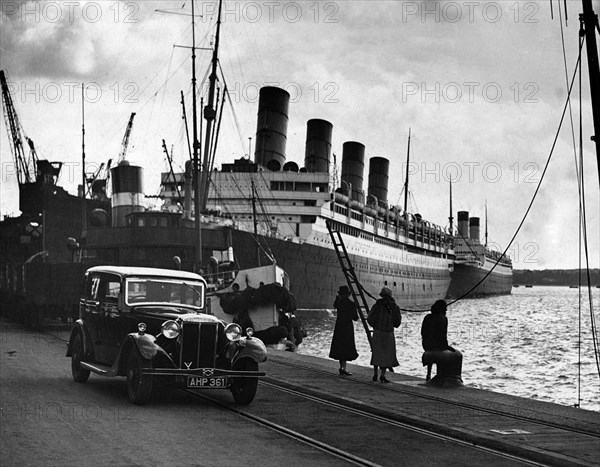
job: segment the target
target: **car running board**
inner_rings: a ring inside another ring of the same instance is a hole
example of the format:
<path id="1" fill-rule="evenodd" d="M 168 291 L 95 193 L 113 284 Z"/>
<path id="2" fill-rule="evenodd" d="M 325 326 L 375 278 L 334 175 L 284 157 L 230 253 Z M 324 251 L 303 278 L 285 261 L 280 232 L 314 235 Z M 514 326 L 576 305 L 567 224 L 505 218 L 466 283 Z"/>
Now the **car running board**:
<path id="1" fill-rule="evenodd" d="M 110 377 L 116 376 L 117 372 L 117 368 L 115 368 L 97 363 L 92 364 L 92 363 L 85 362 L 81 361 L 80 364 L 81 367 L 88 370 L 100 375 Z"/>

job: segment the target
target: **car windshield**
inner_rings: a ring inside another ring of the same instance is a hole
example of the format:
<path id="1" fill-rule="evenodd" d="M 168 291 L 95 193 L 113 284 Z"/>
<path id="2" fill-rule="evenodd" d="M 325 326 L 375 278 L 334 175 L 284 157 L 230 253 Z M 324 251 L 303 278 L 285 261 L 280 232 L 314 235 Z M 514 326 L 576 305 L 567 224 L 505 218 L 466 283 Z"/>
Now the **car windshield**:
<path id="1" fill-rule="evenodd" d="M 174 279 L 152 278 L 128 278 L 126 281 L 126 304 L 131 305 L 156 304 L 168 304 L 190 306 L 201 308 L 204 302 L 204 292 L 205 288 L 204 283 L 195 281 L 186 281 Z"/>

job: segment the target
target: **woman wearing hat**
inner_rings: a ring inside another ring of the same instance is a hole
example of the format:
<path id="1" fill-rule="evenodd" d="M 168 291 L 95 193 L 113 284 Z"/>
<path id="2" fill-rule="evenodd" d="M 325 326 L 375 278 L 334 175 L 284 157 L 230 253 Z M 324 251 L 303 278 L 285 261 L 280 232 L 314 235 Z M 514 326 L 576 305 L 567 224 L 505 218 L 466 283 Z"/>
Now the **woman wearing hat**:
<path id="1" fill-rule="evenodd" d="M 340 365 L 339 372 L 340 375 L 349 376 L 352 374 L 346 370 L 346 362 L 354 360 L 359 357 L 355 346 L 354 329 L 353 322 L 358 320 L 357 308 L 354 302 L 349 299 L 350 291 L 347 286 L 340 286 L 334 305 L 337 311 L 337 315 L 329 356 L 330 358 L 338 360 Z"/>
<path id="2" fill-rule="evenodd" d="M 396 349 L 394 333 L 394 328 L 400 327 L 401 321 L 400 309 L 393 299 L 391 290 L 385 286 L 380 293 L 380 297 L 372 307 L 367 319 L 368 323 L 373 327 L 372 344 L 372 353 L 371 364 L 374 368 L 374 372 L 373 381 L 376 382 L 378 378 L 378 366 L 381 370 L 381 374 L 378 379 L 383 383 L 389 382 L 385 375 L 386 369 L 395 367 L 399 365 L 396 355 Z"/>

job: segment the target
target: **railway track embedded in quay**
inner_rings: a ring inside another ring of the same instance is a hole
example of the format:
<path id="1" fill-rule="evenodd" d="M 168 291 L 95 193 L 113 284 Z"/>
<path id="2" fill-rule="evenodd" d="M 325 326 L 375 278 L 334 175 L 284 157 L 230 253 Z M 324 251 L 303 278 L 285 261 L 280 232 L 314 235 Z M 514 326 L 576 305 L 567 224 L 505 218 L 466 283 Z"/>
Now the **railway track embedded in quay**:
<path id="1" fill-rule="evenodd" d="M 411 385 L 401 384 L 390 384 L 384 385 L 372 383 L 370 379 L 344 378 L 346 380 L 372 388 L 376 386 L 384 390 L 391 391 L 400 395 L 414 397 L 427 401 L 436 402 L 441 404 L 494 415 L 498 415 L 512 419 L 518 422 L 527 422 L 568 431 L 574 433 L 591 436 L 600 440 L 600 415 L 594 428 L 584 423 L 579 424 L 574 420 L 569 427 L 552 419 L 539 419 L 539 412 L 530 412 L 521 408 L 514 411 L 510 411 L 495 409 L 490 406 L 483 406 L 465 401 L 449 399 L 446 394 L 440 396 L 427 392 L 416 390 Z M 331 371 L 280 358 L 270 357 L 270 363 L 316 372 L 334 381 L 339 381 L 340 377 Z M 506 409 L 506 405 L 497 403 L 501 405 Z M 285 383 L 289 387 L 291 383 Z M 525 415 L 526 412 L 533 415 Z M 438 392 L 436 388 L 433 392 Z"/>
<path id="2" fill-rule="evenodd" d="M 256 399 L 250 406 L 236 406 L 227 391 L 184 391 L 192 396 L 220 406 L 228 421 L 246 420 L 267 428 L 274 433 L 322 451 L 326 457 L 347 465 L 428 465 L 442 461 L 456 465 L 596 465 L 600 447 L 600 422 L 588 424 L 586 420 L 563 423 L 551 417 L 537 416 L 534 409 L 520 409 L 501 398 L 490 403 L 469 402 L 471 392 L 494 398 L 494 393 L 466 388 L 456 391 L 435 390 L 414 381 L 385 384 L 371 382 L 368 369 L 355 370 L 353 377 L 340 377 L 329 361 L 296 354 L 269 353 L 269 361 L 260 366 L 268 375 L 261 379 Z M 389 379 L 407 378 L 402 375 L 391 375 Z M 552 409 L 562 407 L 547 403 Z"/>
<path id="3" fill-rule="evenodd" d="M 334 404 L 394 422 L 407 429 L 417 430 L 450 442 L 464 443 L 475 449 L 487 449 L 497 454 L 517 461 L 539 463 L 546 465 L 597 465 L 597 460 L 600 456 L 600 419 L 596 413 L 549 404 L 467 388 L 450 391 L 429 387 L 422 384 L 389 384 L 373 383 L 368 375 L 355 373 L 353 377 L 340 377 L 330 369 L 316 367 L 313 362 L 304 363 L 301 359 L 275 356 L 270 356 L 266 378 L 262 382 L 263 386 L 274 385 L 288 391 Z M 527 407 L 515 405 L 519 403 L 532 405 Z"/>
<path id="4" fill-rule="evenodd" d="M 281 393 L 286 398 L 301 398 L 320 409 L 318 425 L 307 427 L 295 413 L 293 422 L 289 417 L 277 417 L 273 411 L 265 411 L 258 407 L 259 402 L 250 407 L 239 407 L 214 396 L 211 393 L 185 390 L 192 397 L 215 404 L 223 409 L 275 432 L 319 450 L 350 465 L 368 466 L 403 465 L 432 465 L 431 452 L 426 459 L 417 457 L 413 449 L 393 443 L 394 439 L 405 439 L 404 444 L 411 444 L 421 450 L 426 443 L 452 453 L 447 456 L 458 461 L 459 466 L 476 461 L 483 462 L 487 465 L 523 465 L 544 466 L 548 464 L 478 445 L 375 414 L 287 388 L 270 382 L 261 381 L 261 392 L 267 388 Z M 361 425 L 363 432 L 363 444 L 354 442 L 349 432 L 324 433 L 322 428 L 345 425 L 351 430 Z M 438 462 L 447 455 L 439 451 L 437 455 Z M 410 433 L 411 443 L 407 442 L 406 433 Z M 384 442 L 386 437 L 393 442 Z"/>

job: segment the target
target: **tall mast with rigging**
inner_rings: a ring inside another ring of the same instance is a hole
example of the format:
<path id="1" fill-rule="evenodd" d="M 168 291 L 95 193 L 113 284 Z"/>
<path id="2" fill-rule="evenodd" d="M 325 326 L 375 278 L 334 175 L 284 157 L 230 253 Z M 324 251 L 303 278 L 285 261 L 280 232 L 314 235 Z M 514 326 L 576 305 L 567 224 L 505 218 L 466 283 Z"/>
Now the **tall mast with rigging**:
<path id="1" fill-rule="evenodd" d="M 196 57 L 195 36 L 195 17 L 194 0 L 191 1 L 192 18 L 192 101 L 193 113 L 192 117 L 193 123 L 193 184 L 194 191 L 195 233 L 195 268 L 197 272 L 202 264 L 202 243 L 200 223 L 201 221 L 200 196 L 199 177 L 199 160 L 198 156 L 199 144 L 198 139 L 197 116 L 196 76 L 195 61 Z"/>
<path id="2" fill-rule="evenodd" d="M 589 76 L 593 118 L 594 124 L 594 135 L 590 138 L 595 142 L 599 182 L 600 180 L 600 83 L 600 69 L 595 32 L 598 27 L 598 15 L 594 12 L 591 0 L 582 0 L 583 6 L 583 12 L 580 16 L 581 28 L 581 33 L 585 35 Z"/>
<path id="3" fill-rule="evenodd" d="M 485 206 L 485 245 L 487 248 L 488 240 L 488 224 L 487 205 L 487 201 L 486 199 Z"/>
<path id="4" fill-rule="evenodd" d="M 405 217 L 407 212 L 408 196 L 408 190 L 409 174 L 410 152 L 411 129 L 409 128 L 408 144 L 407 153 L 407 161 L 406 174 L 404 188 L 404 209 Z"/>
<path id="5" fill-rule="evenodd" d="M 85 231 L 86 227 L 86 186 L 85 163 L 85 106 L 84 83 L 82 83 L 81 90 L 82 102 L 81 100 L 82 110 L 82 227 Z"/>
<path id="6" fill-rule="evenodd" d="M 207 201 L 209 178 L 210 164 L 211 155 L 210 154 L 211 148 L 212 126 L 216 116 L 216 111 L 214 107 L 215 101 L 215 93 L 217 76 L 218 56 L 218 52 L 220 37 L 221 16 L 222 6 L 222 0 L 220 0 L 217 19 L 217 24 L 215 41 L 215 45 L 213 50 L 211 72 L 209 78 L 209 89 L 208 100 L 203 112 L 204 119 L 206 120 L 206 131 L 204 147 L 204 154 L 202 168 L 202 174 L 200 186 L 202 190 L 202 196 L 199 203 L 202 212 L 205 210 Z"/>
<path id="7" fill-rule="evenodd" d="M 454 235 L 453 228 L 453 219 L 452 190 L 452 180 L 450 176 L 449 185 L 449 225 L 450 235 Z"/>

